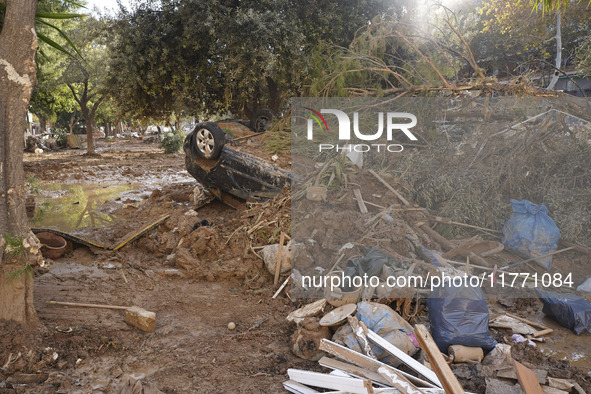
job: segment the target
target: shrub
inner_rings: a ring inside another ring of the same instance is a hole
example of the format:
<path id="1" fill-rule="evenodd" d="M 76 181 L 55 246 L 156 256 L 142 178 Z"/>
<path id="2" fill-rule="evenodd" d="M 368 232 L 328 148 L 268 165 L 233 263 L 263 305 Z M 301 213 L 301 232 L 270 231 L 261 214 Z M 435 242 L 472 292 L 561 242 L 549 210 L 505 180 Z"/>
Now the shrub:
<path id="1" fill-rule="evenodd" d="M 160 144 L 160 146 L 167 154 L 179 152 L 183 144 L 185 137 L 185 135 L 183 131 L 179 129 L 165 134 Z"/>

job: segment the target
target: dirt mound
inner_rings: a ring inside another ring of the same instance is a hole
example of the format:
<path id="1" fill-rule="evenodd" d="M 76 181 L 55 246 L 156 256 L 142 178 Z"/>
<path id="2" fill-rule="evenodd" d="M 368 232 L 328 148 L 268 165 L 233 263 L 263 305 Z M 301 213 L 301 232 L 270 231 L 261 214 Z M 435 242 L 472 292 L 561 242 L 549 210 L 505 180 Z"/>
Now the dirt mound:
<path id="1" fill-rule="evenodd" d="M 74 328 L 70 327 L 61 327 L 45 328 L 40 331 L 34 328 L 26 328 L 14 322 L 0 321 L 0 331 L 4 333 L 12 333 L 12 335 L 0 335 L 0 359 L 3 363 L 0 375 L 0 381 L 7 381 L 9 386 L 25 383 L 43 382 L 55 379 L 55 374 L 41 373 L 49 369 L 61 370 L 74 365 L 86 359 L 122 350 L 122 346 L 116 336 L 104 330 L 100 330 L 83 327 Z M 54 386 L 60 387 L 60 383 L 53 381 Z"/>

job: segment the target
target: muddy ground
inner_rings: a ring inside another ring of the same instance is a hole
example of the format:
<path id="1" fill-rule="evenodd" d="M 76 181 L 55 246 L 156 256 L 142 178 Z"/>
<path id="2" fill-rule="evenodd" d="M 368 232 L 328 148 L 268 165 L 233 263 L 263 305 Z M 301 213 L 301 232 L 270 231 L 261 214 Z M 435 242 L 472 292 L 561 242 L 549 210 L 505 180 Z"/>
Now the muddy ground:
<path id="1" fill-rule="evenodd" d="M 259 215 L 260 206 L 235 201 L 236 210 L 216 201 L 201 209 L 196 216 L 185 215 L 193 206 L 195 180 L 184 170 L 184 154 L 164 155 L 157 146 L 134 142 L 99 142 L 99 156 L 86 157 L 81 150 L 69 150 L 39 155 L 25 154 L 25 171 L 36 178 L 40 189 L 37 210 L 44 208 L 43 201 L 73 193 L 71 185 L 93 185 L 75 195 L 79 201 L 70 202 L 71 210 L 52 207 L 42 220 L 34 221 L 33 226 L 50 226 L 46 217 L 52 217 L 66 227 L 91 211 L 101 228 L 72 232 L 101 244 L 117 243 L 128 233 L 164 215 L 174 216 L 168 222 L 117 252 L 75 245 L 72 251 L 51 263 L 49 270 L 42 270 L 35 276 L 35 305 L 45 330 L 41 336 L 32 336 L 11 325 L 3 325 L 0 358 L 3 365 L 9 356 L 4 349 L 17 350 L 22 355 L 0 373 L 0 381 L 12 382 L 19 392 L 119 392 L 130 379 L 152 382 L 164 392 L 279 392 L 288 367 L 312 368 L 314 363 L 297 358 L 289 351 L 288 339 L 293 330 L 284 318 L 295 306 L 284 296 L 273 299 L 272 276 L 262 267 L 262 261 L 248 250 L 250 245 L 273 240 L 278 234 L 255 233 L 247 241 L 236 234 L 227 242 L 234 230 L 253 224 L 257 217 L 248 217 L 251 208 Z M 122 311 L 61 307 L 45 304 L 50 300 L 141 306 L 157 314 L 157 330 L 147 334 L 127 325 Z M 90 200 L 85 190 L 137 184 L 110 202 L 91 205 L 85 214 L 76 209 Z M 186 234 L 203 219 L 212 224 L 191 232 L 185 248 L 176 248 L 179 238 L 168 234 Z M 42 372 L 38 378 L 42 383 L 19 386 L 19 380 L 35 379 L 23 374 Z M 269 214 L 289 213 L 289 203 Z M 47 354 L 51 356 L 42 366 L 38 360 Z M 58 183 L 60 187 L 46 187 L 46 183 Z M 227 327 L 230 322 L 237 324 L 233 331 Z M 281 227 L 289 228 L 289 217 Z M 56 361 L 50 358 L 54 351 L 58 355 Z"/>
<path id="2" fill-rule="evenodd" d="M 37 211 L 31 222 L 31 227 L 48 227 L 53 222 L 85 239 L 108 248 L 164 216 L 171 216 L 167 221 L 116 251 L 73 244 L 65 255 L 35 274 L 35 306 L 44 329 L 41 334 L 9 324 L 2 324 L 0 343 L 0 382 L 4 382 L 0 392 L 121 392 L 131 381 L 140 380 L 165 392 L 282 392 L 287 368 L 321 370 L 316 363 L 298 358 L 290 352 L 289 339 L 295 329 L 284 317 L 301 304 L 283 294 L 273 300 L 273 278 L 251 248 L 277 242 L 281 231 L 289 232 L 291 199 L 287 193 L 268 203 L 251 204 L 230 199 L 230 206 L 215 201 L 195 211 L 195 180 L 184 170 L 184 154 L 165 155 L 154 145 L 131 141 L 106 142 L 99 141 L 98 156 L 85 156 L 80 149 L 25 155 L 25 171 L 36 188 Z M 511 312 L 542 321 L 557 332 L 535 350 L 517 347 L 513 356 L 529 365 L 549 370 L 549 376 L 573 378 L 591 392 L 590 364 L 585 360 L 591 349 L 588 334 L 578 337 L 542 315 L 539 301 L 504 300 L 490 303 L 491 313 Z M 126 324 L 122 311 L 73 308 L 46 304 L 50 300 L 137 306 L 157 313 L 156 331 L 145 333 Z M 556 258 L 556 266 L 566 269 L 589 263 L 589 258 L 573 253 Z M 461 382 L 466 389 L 484 393 L 484 380 L 469 374 Z M 272 155 L 259 149 L 256 140 L 240 147 L 270 160 Z M 290 167 L 289 156 L 282 156 L 277 161 L 282 167 Z M 419 312 L 412 323 L 427 321 L 425 313 Z M 501 341 L 507 332 L 493 330 L 496 339 Z M 363 185 L 368 188 L 384 191 L 378 184 Z M 237 324 L 234 330 L 227 329 L 230 322 Z M 405 249 L 392 250 L 404 254 Z"/>

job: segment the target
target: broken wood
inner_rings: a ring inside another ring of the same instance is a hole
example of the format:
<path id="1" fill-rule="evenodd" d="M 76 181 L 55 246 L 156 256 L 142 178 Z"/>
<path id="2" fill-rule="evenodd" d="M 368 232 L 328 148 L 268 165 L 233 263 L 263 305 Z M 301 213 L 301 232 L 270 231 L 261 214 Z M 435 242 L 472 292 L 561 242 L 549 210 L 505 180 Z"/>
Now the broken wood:
<path id="1" fill-rule="evenodd" d="M 288 369 L 288 373 L 290 380 L 306 385 L 322 388 L 336 390 L 341 390 L 346 392 L 364 394 L 372 391 L 372 385 L 370 380 L 366 379 L 359 379 L 355 378 L 330 375 L 321 373 L 294 369 Z"/>
<path id="2" fill-rule="evenodd" d="M 513 360 L 516 376 L 517 374 L 517 379 L 522 389 L 525 394 L 543 394 L 543 391 L 534 372 L 520 363 L 515 360 Z"/>
<path id="3" fill-rule="evenodd" d="M 569 242 L 568 242 L 561 239 L 560 238 L 559 243 L 566 247 L 572 247 L 573 249 L 585 254 L 591 254 L 591 249 L 584 246 L 579 245 Z"/>
<path id="4" fill-rule="evenodd" d="M 366 206 L 360 191 L 359 189 L 355 189 L 353 190 L 355 198 L 358 204 L 360 210 L 362 214 L 368 213 L 368 210 Z"/>
<path id="5" fill-rule="evenodd" d="M 321 339 L 319 349 L 341 359 L 376 373 L 380 367 L 385 367 L 407 379 L 408 381 L 423 387 L 437 388 L 438 387 L 428 382 L 413 376 L 405 372 L 388 365 L 377 360 L 372 359 L 362 354 L 348 348 L 335 343 L 326 339 Z"/>
<path id="6" fill-rule="evenodd" d="M 445 224 L 450 224 L 464 227 L 471 228 L 484 231 L 496 233 L 502 233 L 502 231 L 496 230 L 468 224 L 459 222 L 452 221 L 451 219 L 446 218 L 437 216 L 427 215 L 426 216 L 429 221 L 432 221 Z"/>
<path id="7" fill-rule="evenodd" d="M 322 357 L 318 362 L 321 366 L 335 370 L 340 370 L 355 376 L 360 376 L 358 377 L 369 379 L 375 382 L 386 385 L 390 385 L 391 381 L 385 378 L 378 373 L 339 360 L 333 359 L 326 357 Z"/>
<path id="8" fill-rule="evenodd" d="M 446 251 L 450 251 L 454 249 L 454 245 L 448 240 L 436 231 L 432 229 L 425 223 L 419 224 L 419 228 L 429 235 L 432 239 L 434 241 L 440 244 Z M 482 266 L 489 266 L 488 262 L 473 252 L 469 251 L 464 252 L 466 253 L 462 253 L 463 256 L 468 257 L 474 262 Z"/>
<path id="9" fill-rule="evenodd" d="M 319 393 L 319 392 L 300 383 L 296 382 L 292 380 L 288 380 L 288 381 L 283 382 L 283 385 L 286 390 L 292 393 L 297 394 L 312 394 Z"/>
<path id="10" fill-rule="evenodd" d="M 459 244 L 459 245 L 444 253 L 442 256 L 445 259 L 450 259 L 454 257 L 462 251 L 463 251 L 467 249 L 475 244 L 480 241 L 480 237 L 479 236 L 475 236 L 471 238 Z"/>
<path id="11" fill-rule="evenodd" d="M 280 287 L 275 293 L 272 297 L 272 299 L 274 299 L 278 296 L 288 283 L 290 281 L 291 277 L 292 276 L 288 276 L 287 278 Z"/>
<path id="12" fill-rule="evenodd" d="M 438 347 L 432 338 L 425 326 L 421 324 L 416 324 L 414 333 L 421 348 L 426 353 L 429 358 L 430 362 L 446 393 L 455 394 L 463 394 L 464 390 L 451 370 L 449 366 L 444 359 Z"/>
<path id="13" fill-rule="evenodd" d="M 549 328 L 540 323 L 535 322 L 531 320 L 515 315 L 509 313 L 505 313 L 505 315 L 523 322 L 533 327 L 537 328 L 541 330 L 545 330 Z"/>
<path id="14" fill-rule="evenodd" d="M 99 304 L 91 304 L 68 302 L 47 301 L 48 305 L 49 304 L 78 307 L 107 309 L 124 310 L 126 315 L 125 322 L 146 332 L 150 332 L 155 329 L 156 319 L 156 314 L 139 307 L 135 306 L 128 307 L 124 306 L 119 306 Z"/>
<path id="15" fill-rule="evenodd" d="M 406 206 L 409 206 L 410 204 L 403 196 L 388 183 L 380 176 L 374 171 L 370 169 L 367 171 L 372 175 L 379 181 L 389 190 Z"/>
<path id="16" fill-rule="evenodd" d="M 443 387 L 436 374 L 431 370 L 389 342 L 373 331 L 368 329 L 367 336 L 370 340 L 410 368 L 439 387 Z"/>
<path id="17" fill-rule="evenodd" d="M 120 249 L 129 243 L 137 239 L 143 235 L 147 232 L 153 229 L 162 223 L 170 218 L 170 215 L 165 215 L 159 219 L 143 228 L 139 231 L 135 231 L 129 235 L 120 243 L 112 248 L 112 250 L 116 251 Z"/>
<path id="18" fill-rule="evenodd" d="M 383 210 L 387 209 L 387 208 L 382 206 L 368 201 L 364 201 L 365 203 L 366 204 L 374 207 L 379 208 Z"/>
<path id="19" fill-rule="evenodd" d="M 514 368 L 510 366 L 506 367 L 508 368 L 497 371 L 497 377 L 501 378 L 518 380 L 517 375 Z M 538 383 L 543 384 L 546 382 L 547 375 L 547 371 L 540 369 L 533 369 L 531 370 L 536 377 Z"/>
<path id="20" fill-rule="evenodd" d="M 279 247 L 278 251 L 277 260 L 275 265 L 274 286 L 277 286 L 279 279 L 279 275 L 280 273 L 283 260 L 283 244 L 285 240 L 285 236 L 284 232 L 281 232 L 279 243 Z"/>
<path id="21" fill-rule="evenodd" d="M 533 337 L 536 338 L 542 336 L 547 335 L 553 332 L 553 329 L 547 328 L 548 329 L 541 330 L 533 333 Z"/>
<path id="22" fill-rule="evenodd" d="M 567 247 L 567 248 L 548 253 L 544 255 L 536 256 L 515 263 L 509 264 L 507 265 L 502 267 L 503 271 L 525 263 L 536 260 L 537 259 L 547 257 L 565 252 L 574 249 L 574 247 Z"/>

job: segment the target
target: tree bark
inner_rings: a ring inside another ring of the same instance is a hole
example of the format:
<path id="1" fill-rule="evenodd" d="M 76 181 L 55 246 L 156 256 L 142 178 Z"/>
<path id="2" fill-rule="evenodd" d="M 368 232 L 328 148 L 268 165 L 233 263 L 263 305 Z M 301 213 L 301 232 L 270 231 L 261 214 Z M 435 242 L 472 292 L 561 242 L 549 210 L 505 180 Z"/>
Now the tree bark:
<path id="1" fill-rule="evenodd" d="M 45 133 L 47 130 L 47 120 L 45 118 L 41 118 L 39 119 L 40 123 L 40 131 L 41 133 Z"/>
<path id="2" fill-rule="evenodd" d="M 86 126 L 87 144 L 87 154 L 91 154 L 95 153 L 95 148 L 94 144 L 93 133 L 92 120 L 90 116 L 90 113 L 85 103 L 81 104 L 81 108 L 85 121 Z"/>
<path id="3" fill-rule="evenodd" d="M 74 127 L 77 121 L 77 112 L 75 108 L 70 118 L 69 125 L 69 133 L 72 134 L 73 134 L 74 130 Z"/>
<path id="4" fill-rule="evenodd" d="M 266 79 L 267 85 L 269 92 L 269 109 L 270 109 L 277 114 L 280 112 L 280 95 L 278 87 L 276 83 L 272 77 L 267 76 Z"/>
<path id="5" fill-rule="evenodd" d="M 83 83 L 83 88 L 81 93 L 77 93 L 73 85 L 69 83 L 67 85 L 71 91 L 75 100 L 79 105 L 85 120 L 87 139 L 87 154 L 95 154 L 95 147 L 93 135 L 93 120 L 97 110 L 104 98 L 104 96 L 102 96 L 94 102 L 94 103 L 90 109 L 88 105 L 91 99 L 96 94 L 89 95 L 89 80 L 85 79 Z"/>
<path id="6" fill-rule="evenodd" d="M 0 36 L 0 234 L 9 234 L 20 239 L 34 239 L 28 228 L 25 210 L 25 194 L 23 165 L 24 133 L 26 129 L 26 121 L 27 111 L 33 87 L 36 83 L 35 53 L 38 47 L 37 38 L 35 31 L 35 16 L 38 0 L 12 0 L 7 2 L 4 23 Z M 26 253 L 10 258 L 4 254 L 4 239 L 0 237 L 0 319 L 12 320 L 27 325 L 38 323 L 33 303 L 33 286 L 32 276 L 26 273 L 15 279 L 8 281 L 7 274 L 23 267 L 26 262 Z"/>
<path id="7" fill-rule="evenodd" d="M 556 42 L 556 46 L 555 69 L 552 78 L 547 88 L 550 90 L 555 89 L 555 86 L 559 79 L 560 70 L 562 61 L 562 50 L 561 27 L 561 11 L 559 7 L 556 11 L 556 34 L 555 38 Z"/>

